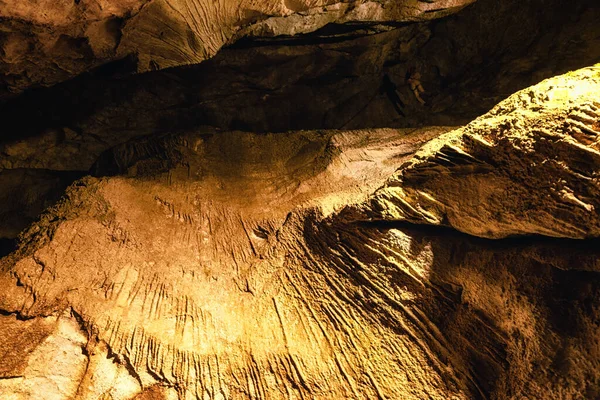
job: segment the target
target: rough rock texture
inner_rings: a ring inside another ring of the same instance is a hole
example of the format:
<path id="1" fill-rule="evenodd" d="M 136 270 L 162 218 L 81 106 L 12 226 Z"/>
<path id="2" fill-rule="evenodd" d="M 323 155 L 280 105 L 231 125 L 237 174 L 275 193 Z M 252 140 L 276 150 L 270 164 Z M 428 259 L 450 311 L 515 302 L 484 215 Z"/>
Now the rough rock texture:
<path id="1" fill-rule="evenodd" d="M 130 178 L 86 179 L 69 189 L 67 198 L 21 239 L 32 245 L 33 263 L 26 267 L 28 256 L 9 266 L 28 252 L 10 255 L 3 265 L 20 284 L 7 291 L 1 301 L 3 309 L 26 316 L 50 313 L 71 306 L 90 329 L 124 362 L 132 366 L 145 388 L 158 380 L 202 398 L 267 396 L 260 379 L 269 379 L 269 398 L 287 397 L 286 390 L 334 398 L 345 397 L 352 392 L 372 389 L 347 388 L 345 380 L 352 379 L 328 344 L 333 332 L 318 332 L 318 324 L 302 332 L 289 296 L 296 296 L 282 279 L 296 272 L 286 264 L 302 262 L 302 255 L 286 256 L 292 248 L 306 253 L 308 243 L 296 243 L 304 218 L 302 208 L 315 208 L 328 215 L 348 203 L 360 201 L 378 186 L 429 137 L 435 137 L 448 129 L 422 131 L 302 132 L 286 135 L 262 135 L 234 132 L 210 136 L 199 134 L 151 139 L 116 149 L 100 159 L 95 169 L 98 173 L 126 172 Z M 307 323 L 316 324 L 310 304 L 299 309 Z M 289 343 L 280 318 L 295 318 L 291 328 Z M 258 376 L 272 361 L 274 370 L 270 378 Z M 66 240 L 72 243 L 64 253 L 54 245 Z M 296 387 L 307 373 L 312 382 Z M 274 299 L 284 283 L 287 295 Z M 33 247 L 39 246 L 51 252 L 44 255 Z M 432 385 L 446 385 L 438 378 Z M 407 390 L 399 387 L 391 390 L 403 393 Z M 244 321 L 243 315 L 256 315 Z M 312 347 L 307 358 L 302 355 Z"/>
<path id="2" fill-rule="evenodd" d="M 329 23 L 341 23 L 357 21 L 384 22 L 418 21 L 441 17 L 459 10 L 475 0 L 442 0 L 434 2 L 416 0 L 400 1 L 272 0 L 122 0 L 115 1 L 77 0 L 73 2 L 45 0 L 24 1 L 16 0 L 1 0 L 0 5 L 0 74 L 4 77 L 0 81 L 11 92 L 18 92 L 32 85 L 50 85 L 74 76 L 105 62 L 129 56 L 135 56 L 138 72 L 201 62 L 215 55 L 220 48 L 231 40 L 246 36 L 264 36 L 291 35 L 311 32 Z"/>
<path id="3" fill-rule="evenodd" d="M 600 237 L 600 177 L 598 168 L 600 161 L 600 64 L 550 79 L 513 95 L 486 114 L 464 127 L 441 137 L 427 144 L 380 189 L 366 205 L 355 210 L 369 219 L 382 220 L 404 220 L 412 222 L 446 225 L 476 236 L 495 238 L 513 235 L 532 234 L 573 238 Z"/>
<path id="4" fill-rule="evenodd" d="M 283 135 L 234 132 L 217 134 L 189 133 L 131 142 L 104 154 L 93 167 L 97 175 L 122 175 L 81 180 L 68 189 L 64 199 L 21 235 L 20 249 L 0 261 L 0 309 L 27 319 L 70 311 L 89 335 L 88 347 L 100 354 L 82 378 L 74 367 L 72 382 L 86 382 L 78 393 L 84 400 L 112 391 L 114 398 L 252 399 L 317 398 L 442 399 L 517 398 L 596 399 L 600 394 L 600 272 L 598 239 L 582 241 L 549 238 L 487 240 L 424 224 L 446 221 L 436 215 L 456 210 L 448 225 L 477 235 L 498 237 L 514 233 L 569 237 L 596 236 L 595 172 L 599 165 L 594 132 L 598 130 L 597 99 L 600 68 L 595 66 L 544 82 L 511 97 L 469 126 L 434 139 L 443 129 L 409 132 L 390 129 L 340 132 L 312 131 Z M 526 195 L 535 200 L 534 189 L 548 192 L 525 218 L 507 195 L 494 204 L 495 179 L 511 179 L 509 189 L 522 190 L 531 168 L 542 168 Z M 498 208 L 502 213 L 486 214 L 476 199 Z M 411 156 L 426 134 L 433 139 L 415 156 Z M 119 377 L 125 367 L 137 384 Z M 413 185 L 417 177 L 423 181 L 423 194 Z M 356 220 L 360 216 L 376 216 L 378 221 Z M 476 231 L 475 219 L 490 229 Z M 539 164 L 534 148 L 548 159 Z M 508 231 L 506 220 L 517 225 L 516 231 Z M 554 219 L 538 217 L 547 209 Z M 568 186 L 572 196 L 562 194 Z"/>
<path id="5" fill-rule="evenodd" d="M 3 132 L 0 142 L 0 168 L 43 168 L 61 170 L 87 170 L 102 152 L 135 137 L 204 128 L 207 132 L 238 130 L 261 132 L 282 132 L 305 129 L 349 129 L 451 125 L 463 125 L 486 112 L 506 96 L 551 76 L 600 62 L 600 3 L 595 0 L 564 1 L 560 0 L 480 0 L 455 15 L 439 20 L 395 26 L 382 32 L 381 26 L 369 24 L 331 24 L 311 34 L 237 41 L 233 47 L 224 48 L 213 58 L 198 65 L 124 76 L 126 70 L 136 70 L 126 62 L 114 63 L 56 86 L 27 92 L 0 107 Z M 406 71 L 415 65 L 423 76 L 427 107 L 420 106 L 406 83 Z M 386 74 L 397 88 L 396 96 L 384 81 Z M 394 107 L 399 99 L 405 106 Z"/>
<path id="6" fill-rule="evenodd" d="M 21 320 L 12 315 L 0 316 L 0 353 L 2 360 L 0 367 L 0 392 L 3 400 L 27 400 L 37 399 L 44 400 L 82 398 L 123 400 L 132 399 L 142 391 L 140 384 L 125 367 L 115 362 L 105 345 L 89 339 L 89 335 L 82 331 L 78 317 L 65 312 L 61 315 L 54 315 Z"/>
<path id="7" fill-rule="evenodd" d="M 0 144 L 0 170 L 19 169 L 23 168 L 59 171 L 86 171 L 99 155 L 97 148 L 105 150 L 111 142 L 110 137 L 102 138 L 89 131 L 85 136 L 69 128 L 56 129 L 49 128 L 30 137 L 22 131 L 18 132 L 23 136 L 12 137 Z"/>
<path id="8" fill-rule="evenodd" d="M 14 315 L 0 316 L 0 355 L 2 361 L 0 365 L 0 395 L 7 400 L 34 399 L 64 399 L 71 398 L 77 393 L 79 383 L 86 371 L 87 357 L 83 354 L 87 341 L 87 337 L 75 319 L 61 316 L 40 317 L 20 322 Z"/>

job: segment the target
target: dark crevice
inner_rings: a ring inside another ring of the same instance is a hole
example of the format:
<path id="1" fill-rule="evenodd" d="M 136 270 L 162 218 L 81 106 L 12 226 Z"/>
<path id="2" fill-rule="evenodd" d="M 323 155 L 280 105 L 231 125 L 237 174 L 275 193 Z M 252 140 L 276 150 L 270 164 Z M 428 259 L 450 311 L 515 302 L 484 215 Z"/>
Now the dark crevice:
<path id="1" fill-rule="evenodd" d="M 75 319 L 80 327 L 81 330 L 87 334 L 88 338 L 88 340 L 90 339 L 89 324 L 86 322 L 81 314 L 77 312 L 71 306 L 70 312 L 71 316 Z M 89 357 L 89 355 L 86 348 L 83 349 L 85 355 Z"/>
<path id="2" fill-rule="evenodd" d="M 81 75 L 84 76 L 99 78 L 123 78 L 136 72 L 138 68 L 138 58 L 134 55 L 130 55 L 104 64 L 89 70 L 89 71 Z"/>
<path id="3" fill-rule="evenodd" d="M 408 26 L 415 23 L 395 22 L 390 21 L 385 23 L 377 22 L 350 22 L 342 24 L 334 23 L 330 23 L 312 33 L 293 35 L 282 35 L 271 37 L 243 37 L 227 47 L 230 49 L 247 49 L 256 47 L 277 46 L 299 46 L 340 43 L 367 36 L 374 35 L 402 27 Z"/>
<path id="4" fill-rule="evenodd" d="M 138 383 L 142 389 L 144 386 L 141 377 L 138 372 L 137 372 L 130 359 L 126 354 L 123 354 L 122 357 L 117 358 L 120 364 L 121 365 L 125 367 L 125 368 L 129 373 Z"/>
<path id="5" fill-rule="evenodd" d="M 37 318 L 44 318 L 48 316 L 46 315 L 39 315 L 31 316 L 23 315 L 21 312 L 17 311 L 10 311 L 2 309 L 0 309 L 0 315 L 7 316 L 9 316 L 14 315 L 18 321 L 26 321 L 31 320 Z"/>
<path id="6" fill-rule="evenodd" d="M 0 258 L 4 257 L 13 252 L 17 249 L 17 239 L 15 238 L 0 238 Z"/>

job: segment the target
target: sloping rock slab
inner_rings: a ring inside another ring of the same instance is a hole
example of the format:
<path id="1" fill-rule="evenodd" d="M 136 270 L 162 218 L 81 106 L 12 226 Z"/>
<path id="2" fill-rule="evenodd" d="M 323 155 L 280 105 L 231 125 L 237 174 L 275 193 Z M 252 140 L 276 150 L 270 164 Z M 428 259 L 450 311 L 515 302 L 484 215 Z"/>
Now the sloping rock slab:
<path id="1" fill-rule="evenodd" d="M 100 175 L 125 175 L 81 180 L 70 187 L 64 199 L 21 236 L 20 249 L 0 261 L 0 309 L 27 318 L 72 310 L 86 331 L 135 377 L 144 393 L 152 393 L 157 382 L 173 388 L 184 399 L 278 399 L 301 398 L 457 399 L 512 398 L 596 398 L 600 393 L 599 317 L 600 289 L 597 240 L 578 241 L 546 238 L 492 241 L 439 228 L 428 232 L 422 222 L 435 222 L 436 214 L 391 197 L 388 215 L 375 207 L 383 192 L 415 189 L 417 177 L 431 178 L 442 189 L 447 182 L 486 183 L 480 175 L 493 174 L 495 165 L 509 165 L 515 175 L 538 177 L 538 190 L 553 191 L 542 184 L 553 181 L 558 165 L 578 165 L 579 181 L 571 168 L 562 173 L 579 200 L 595 207 L 594 199 L 580 196 L 594 181 L 582 173 L 599 165 L 581 155 L 594 154 L 596 144 L 582 134 L 596 130 L 595 90 L 597 66 L 554 79 L 567 84 L 547 90 L 553 101 L 520 93 L 466 128 L 433 140 L 441 130 L 408 132 L 387 130 L 344 132 L 298 132 L 285 135 L 230 134 L 186 134 L 127 144 L 105 154 L 94 169 Z M 528 171 L 537 165 L 517 164 L 509 149 L 521 149 L 520 155 L 532 157 L 523 138 L 538 137 L 514 121 L 512 130 L 504 128 L 511 115 L 528 115 L 548 139 L 544 160 L 554 168 L 539 176 Z M 564 196 L 549 196 L 533 210 L 559 216 L 550 221 L 526 220 L 529 231 L 546 221 L 544 227 L 594 225 L 593 210 L 581 215 L 564 206 Z M 488 120 L 487 129 L 479 131 L 480 152 L 461 152 L 464 133 Z M 475 194 L 465 183 L 448 204 L 467 212 Z M 437 154 L 437 159 L 413 155 L 426 136 L 433 139 L 419 154 Z M 405 186 L 389 184 L 399 181 L 404 171 L 413 171 Z M 521 190 L 523 201 L 537 195 L 532 186 Z M 507 207 L 505 217 L 518 221 L 516 209 Z M 495 222 L 481 211 L 478 224 Z M 102 387 L 102 374 L 94 373 L 92 383 Z M 505 152 L 496 151 L 495 143 L 504 144 Z M 414 165 L 428 165 L 422 175 Z M 558 118 L 562 131 L 551 130 Z M 416 228 L 400 221 L 419 222 Z M 510 112 L 497 111 L 510 105 Z"/>
<path id="2" fill-rule="evenodd" d="M 500 103 L 489 112 L 466 126 L 436 139 L 426 145 L 408 162 L 404 165 L 362 206 L 345 210 L 351 218 L 372 220 L 401 221 L 422 224 L 444 225 L 472 235 L 489 238 L 500 238 L 515 235 L 541 235 L 579 239 L 600 236 L 600 64 L 546 80 L 537 85 L 516 93 Z"/>

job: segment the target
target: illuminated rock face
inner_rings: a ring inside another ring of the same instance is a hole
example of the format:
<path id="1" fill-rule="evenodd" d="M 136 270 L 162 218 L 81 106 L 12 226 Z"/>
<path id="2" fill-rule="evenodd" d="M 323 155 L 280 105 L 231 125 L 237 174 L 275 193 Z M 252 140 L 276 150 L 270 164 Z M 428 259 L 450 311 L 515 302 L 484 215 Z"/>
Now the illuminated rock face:
<path id="1" fill-rule="evenodd" d="M 393 23 L 434 19 L 456 12 L 475 0 L 444 0 L 433 3 L 415 0 L 399 1 L 271 0 L 91 0 L 63 1 L 37 0 L 33 1 L 1 0 L 0 4 L 1 48 L 0 69 L 10 90 L 18 92 L 32 85 L 49 85 L 65 80 L 106 62 L 130 56 L 135 57 L 138 71 L 146 71 L 202 62 L 215 55 L 221 47 L 242 37 L 292 35 L 312 32 L 330 23 L 362 22 L 377 23 Z"/>
<path id="2" fill-rule="evenodd" d="M 70 344 L 65 349 L 71 372 L 53 398 L 134 398 L 230 399 L 349 398 L 411 399 L 534 398 L 596 398 L 600 393 L 598 341 L 600 300 L 599 251 L 596 240 L 575 242 L 556 239 L 486 240 L 474 236 L 499 238 L 515 234 L 597 239 L 597 146 L 600 67 L 596 66 L 552 79 L 518 93 L 466 127 L 447 133 L 448 127 L 419 130 L 308 131 L 281 135 L 234 132 L 211 135 L 192 133 L 135 141 L 104 154 L 93 168 L 97 175 L 121 174 L 117 177 L 85 178 L 69 188 L 64 199 L 23 234 L 19 250 L 0 261 L 0 310 L 35 319 L 19 322 L 9 315 L 11 327 L 31 333 L 34 348 L 66 336 L 43 316 L 60 315 L 63 326 L 81 326 L 82 331 L 69 327 Z M 20 376 L 27 383 L 36 378 L 36 350 L 21 350 L 1 372 L 3 377 Z M 25 389 L 0 380 L 0 389 L 17 399 Z M 532 199 L 525 213 L 516 200 Z M 10 343 L 1 343 L 0 352 L 10 355 Z M 500 183 L 517 194 L 498 193 Z M 431 228 L 426 225 L 446 225 L 457 230 Z M 48 358 L 60 357 L 48 349 Z"/>
<path id="3" fill-rule="evenodd" d="M 533 234 L 581 239 L 600 236 L 600 189 L 598 167 L 600 163 L 600 68 L 597 66 L 547 80 L 531 88 L 516 93 L 484 115 L 466 126 L 430 142 L 422 149 L 386 183 L 385 187 L 376 192 L 368 206 L 361 208 L 368 219 L 399 220 L 450 226 L 460 231 L 482 237 L 496 238 L 514 235 Z"/>
<path id="4" fill-rule="evenodd" d="M 13 316 L 0 316 L 0 332 L 2 336 L 0 343 L 2 362 L 0 366 L 0 394 L 6 399 L 55 398 L 73 398 L 77 392 L 79 384 L 86 371 L 87 358 L 84 353 L 87 342 L 87 335 L 81 331 L 77 321 L 65 315 L 60 317 L 54 316 L 36 318 L 25 321 L 19 321 Z"/>

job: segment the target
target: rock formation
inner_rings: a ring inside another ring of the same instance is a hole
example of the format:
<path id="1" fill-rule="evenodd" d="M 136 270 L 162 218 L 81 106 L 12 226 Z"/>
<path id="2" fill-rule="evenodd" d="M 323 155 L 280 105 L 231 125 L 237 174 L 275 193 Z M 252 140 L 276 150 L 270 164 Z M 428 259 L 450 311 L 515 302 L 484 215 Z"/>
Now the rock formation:
<path id="1" fill-rule="evenodd" d="M 595 0 L 579 0 L 567 3 L 561 0 L 479 0 L 461 11 L 443 19 L 386 26 L 367 22 L 327 25 L 307 35 L 241 38 L 200 64 L 136 74 L 137 68 L 128 58 L 104 64 L 100 57 L 93 62 L 102 65 L 65 82 L 46 88 L 31 89 L 19 96 L 0 100 L 3 139 L 0 145 L 0 168 L 41 168 L 54 170 L 87 171 L 100 154 L 112 147 L 139 136 L 200 129 L 210 132 L 238 130 L 258 132 L 285 132 L 293 130 L 399 128 L 464 125 L 489 110 L 497 103 L 515 92 L 552 76 L 600 62 L 600 4 Z M 421 73 L 428 107 L 421 107 L 404 81 L 409 67 L 417 67 Z M 398 96 L 405 105 L 400 114 L 394 107 L 393 94 L 383 84 L 386 74 L 396 87 Z M 0 60 L 0 68 L 14 68 L 18 75 L 6 75 L 7 79 L 27 79 L 24 68 Z M 28 54 L 39 61 L 30 67 L 38 74 L 50 74 L 34 51 Z M 430 3 L 420 2 L 422 7 L 440 6 L 440 2 Z M 82 69 L 67 63 L 74 73 Z"/>
<path id="2" fill-rule="evenodd" d="M 37 219 L 44 209 L 54 204 L 62 195 L 67 187 L 76 179 L 81 178 L 81 174 L 66 172 L 59 172 L 41 169 L 17 169 L 0 170 L 0 186 L 2 190 L 0 194 L 0 202 L 2 206 L 0 210 L 0 218 L 3 222 L 0 228 L 0 239 L 15 239 L 21 231 Z"/>
<path id="3" fill-rule="evenodd" d="M 72 77 L 108 61 L 132 57 L 139 72 L 201 62 L 215 55 L 221 47 L 242 37 L 264 37 L 301 34 L 314 31 L 330 23 L 364 22 L 375 23 L 392 23 L 433 19 L 458 11 L 475 0 L 443 0 L 434 2 L 413 0 L 399 2 L 387 0 L 383 1 L 287 0 L 283 1 L 265 0 L 124 0 L 115 1 L 77 0 L 71 2 L 40 0 L 31 1 L 1 0 L 0 8 L 2 80 L 10 92 L 18 92 L 33 85 L 50 85 Z"/>
<path id="4" fill-rule="evenodd" d="M 377 191 L 364 211 L 367 219 L 386 220 L 404 220 L 419 223 L 443 224 L 476 236 L 494 238 L 530 234 L 581 239 L 600 236 L 600 221 L 598 217 L 600 193 L 598 165 L 600 165 L 600 87 L 597 80 L 599 71 L 597 66 L 547 80 L 532 88 L 517 93 L 499 104 L 488 113 L 464 127 L 430 142 L 393 176 L 384 187 Z"/>
<path id="5" fill-rule="evenodd" d="M 21 235 L 18 249 L 0 261 L 0 309 L 4 310 L 0 390 L 15 398 L 41 398 L 40 389 L 56 398 L 317 399 L 362 398 L 374 399 L 593 398 L 600 396 L 598 197 L 600 64 L 548 80 L 513 95 L 462 129 L 428 128 L 417 130 L 304 131 L 281 134 L 183 132 L 137 139 L 103 153 L 91 169 L 95 176 L 76 181 L 61 200 Z M 51 374 L 39 372 L 61 359 Z"/>
<path id="6" fill-rule="evenodd" d="M 0 400 L 417 399 L 600 399 L 600 187 L 600 3 L 596 0 L 361 0 L 349 1 L 311 0 L 0 0 Z M 408 76 L 420 76 L 423 102 L 415 97 Z"/>

